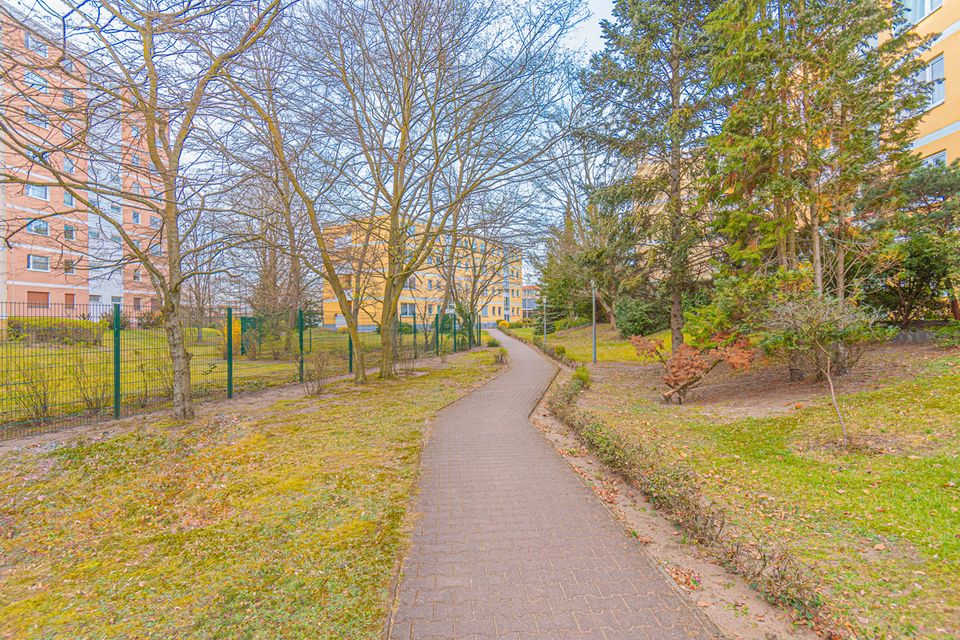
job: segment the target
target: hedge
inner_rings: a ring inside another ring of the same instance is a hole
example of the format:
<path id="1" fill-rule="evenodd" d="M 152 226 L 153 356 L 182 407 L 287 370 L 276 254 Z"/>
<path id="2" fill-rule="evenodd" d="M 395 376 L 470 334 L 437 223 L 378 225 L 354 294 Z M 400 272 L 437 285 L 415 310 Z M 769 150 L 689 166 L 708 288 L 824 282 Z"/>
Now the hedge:
<path id="1" fill-rule="evenodd" d="M 103 323 L 87 320 L 60 318 L 47 318 L 11 317 L 6 320 L 7 330 L 7 337 L 12 340 L 23 340 L 41 343 L 102 345 L 104 332 L 106 328 Z"/>

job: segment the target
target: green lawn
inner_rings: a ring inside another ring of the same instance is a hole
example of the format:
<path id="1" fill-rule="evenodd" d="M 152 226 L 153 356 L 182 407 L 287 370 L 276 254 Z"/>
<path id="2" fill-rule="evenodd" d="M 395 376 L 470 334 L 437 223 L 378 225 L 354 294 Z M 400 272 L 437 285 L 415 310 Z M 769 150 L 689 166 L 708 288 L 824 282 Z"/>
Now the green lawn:
<path id="1" fill-rule="evenodd" d="M 98 441 L 77 443 L 45 452 L 19 452 L 0 456 L 0 559 L 0 638 L 352 638 L 379 638 L 387 611 L 388 588 L 406 537 L 406 511 L 416 479 L 425 423 L 436 411 L 495 373 L 491 351 L 450 356 L 447 367 L 422 372 L 417 376 L 359 386 L 344 382 L 334 385 L 326 397 L 298 399 L 224 410 L 186 425 L 164 421 L 140 424 L 127 433 Z"/>
<path id="2" fill-rule="evenodd" d="M 646 362 L 636 352 L 632 344 L 608 324 L 598 324 L 597 335 L 597 352 L 598 362 Z M 588 326 L 548 334 L 546 343 L 556 346 L 563 346 L 568 357 L 579 362 L 592 362 L 592 327 Z M 529 340 L 533 338 L 533 327 L 510 329 L 515 335 Z M 670 331 L 664 331 L 651 335 L 650 338 L 663 339 L 668 349 L 670 344 Z"/>
<path id="3" fill-rule="evenodd" d="M 880 390 L 849 394 L 840 399 L 849 428 L 866 449 L 851 451 L 838 447 L 839 431 L 832 408 L 825 399 L 813 406 L 774 417 L 729 420 L 690 406 L 670 406 L 646 399 L 638 384 L 622 374 L 603 378 L 581 399 L 609 425 L 629 438 L 663 451 L 665 464 L 681 463 L 694 468 L 708 498 L 725 507 L 733 525 L 783 547 L 810 567 L 826 586 L 826 603 L 845 617 L 862 638 L 960 638 L 960 412 L 960 358 L 953 356 L 936 361 L 918 378 L 897 381 Z"/>
<path id="4" fill-rule="evenodd" d="M 48 422 L 82 423 L 98 415 L 111 415 L 113 403 L 113 332 L 107 330 L 100 345 L 73 345 L 34 343 L 12 340 L 0 341 L 0 437 L 6 424 L 8 429 Z M 120 332 L 120 365 L 121 393 L 124 415 L 133 415 L 146 409 L 164 406 L 171 396 L 172 375 L 165 333 L 159 329 L 127 329 Z M 254 348 L 249 342 L 244 354 L 236 344 L 233 368 L 235 391 L 240 392 L 295 382 L 299 377 L 299 346 L 296 334 L 292 333 L 262 341 Z M 194 394 L 198 397 L 225 395 L 227 382 L 226 350 L 222 330 L 208 328 L 187 328 L 186 339 L 191 358 L 191 377 Z M 314 352 L 328 353 L 327 371 L 330 376 L 348 372 L 348 338 L 346 334 L 310 328 L 304 335 L 305 360 L 309 360 Z M 380 335 L 373 333 L 363 333 L 359 345 L 367 356 L 367 366 L 376 366 L 379 357 Z M 412 336 L 403 336 L 408 346 Z"/>

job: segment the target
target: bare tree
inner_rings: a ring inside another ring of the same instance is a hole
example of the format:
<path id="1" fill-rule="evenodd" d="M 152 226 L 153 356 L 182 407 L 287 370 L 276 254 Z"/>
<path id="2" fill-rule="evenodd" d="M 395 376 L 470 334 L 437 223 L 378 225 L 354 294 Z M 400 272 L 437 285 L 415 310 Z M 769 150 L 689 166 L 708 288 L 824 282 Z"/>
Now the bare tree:
<path id="1" fill-rule="evenodd" d="M 126 257 L 144 267 L 156 291 L 172 361 L 174 414 L 182 420 L 193 416 L 190 377 L 190 353 L 186 350 L 180 313 L 185 282 L 205 269 L 191 270 L 185 254 L 210 251 L 210 242 L 184 243 L 201 222 L 196 210 L 187 203 L 210 186 L 195 152 L 190 147 L 199 129 L 216 116 L 216 103 L 224 98 L 221 78 L 240 57 L 266 33 L 282 9 L 280 1 L 222 0 L 218 2 L 156 4 L 134 0 L 119 5 L 65 0 L 60 32 L 40 32 L 18 20 L 17 28 L 29 31 L 57 54 L 49 57 L 6 47 L 0 53 L 0 82 L 15 89 L 4 93 L 0 110 L 0 141 L 14 156 L 0 178 L 7 183 L 62 190 L 72 198 L 78 211 L 87 212 L 121 239 Z M 125 225 L 112 207 L 119 204 L 147 212 L 159 221 L 146 238 Z M 26 81 L 41 78 L 34 86 L 24 86 Z"/>

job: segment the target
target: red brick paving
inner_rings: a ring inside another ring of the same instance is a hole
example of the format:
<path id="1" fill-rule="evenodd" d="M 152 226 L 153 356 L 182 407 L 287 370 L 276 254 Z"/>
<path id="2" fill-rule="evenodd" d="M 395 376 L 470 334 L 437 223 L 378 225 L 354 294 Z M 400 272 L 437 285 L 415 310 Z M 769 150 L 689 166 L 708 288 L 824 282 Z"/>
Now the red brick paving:
<path id="1" fill-rule="evenodd" d="M 715 627 L 678 590 L 529 422 L 528 416 L 556 371 L 554 365 L 532 349 L 506 336 L 497 336 L 510 352 L 511 370 L 440 413 L 423 456 L 417 521 L 409 553 L 404 563 L 389 635 L 391 640 L 461 639 L 466 640 L 547 638 L 553 640 L 655 640 L 721 638 Z"/>

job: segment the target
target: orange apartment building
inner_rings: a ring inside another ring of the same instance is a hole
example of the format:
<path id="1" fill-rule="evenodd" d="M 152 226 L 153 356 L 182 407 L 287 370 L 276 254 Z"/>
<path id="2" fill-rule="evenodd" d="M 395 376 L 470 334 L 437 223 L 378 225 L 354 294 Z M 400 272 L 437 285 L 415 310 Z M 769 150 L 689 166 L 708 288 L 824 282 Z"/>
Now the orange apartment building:
<path id="1" fill-rule="evenodd" d="M 85 208 L 68 190 L 53 184 L 53 174 L 0 141 L 0 160 L 4 173 L 15 177 L 0 183 L 0 235 L 10 239 L 0 247 L 0 317 L 49 309 L 50 315 L 99 315 L 109 312 L 110 304 L 121 303 L 127 313 L 148 312 L 157 308 L 157 294 L 143 267 L 131 258 L 113 224 Z M 87 183 L 91 178 L 113 186 L 115 193 L 154 193 L 156 182 L 147 171 L 128 169 L 145 164 L 138 126 L 132 118 L 111 125 L 114 130 L 101 132 L 111 143 L 116 162 L 105 161 L 109 154 L 98 154 L 96 160 L 82 152 L 87 142 L 76 143 L 77 137 L 89 134 L 84 130 L 85 94 L 82 52 L 63 51 L 52 31 L 39 20 L 32 20 L 5 5 L 0 7 L 0 46 L 3 50 L 4 73 L 15 81 L 0 86 L 9 119 L 17 118 L 18 135 L 35 140 L 39 149 L 49 150 L 47 159 L 69 174 L 73 183 Z M 98 208 L 123 225 L 125 231 L 154 253 L 161 251 L 162 219 L 118 196 L 108 197 L 86 191 L 86 197 L 97 202 Z M 23 184 L 15 181 L 27 177 L 38 184 Z"/>

